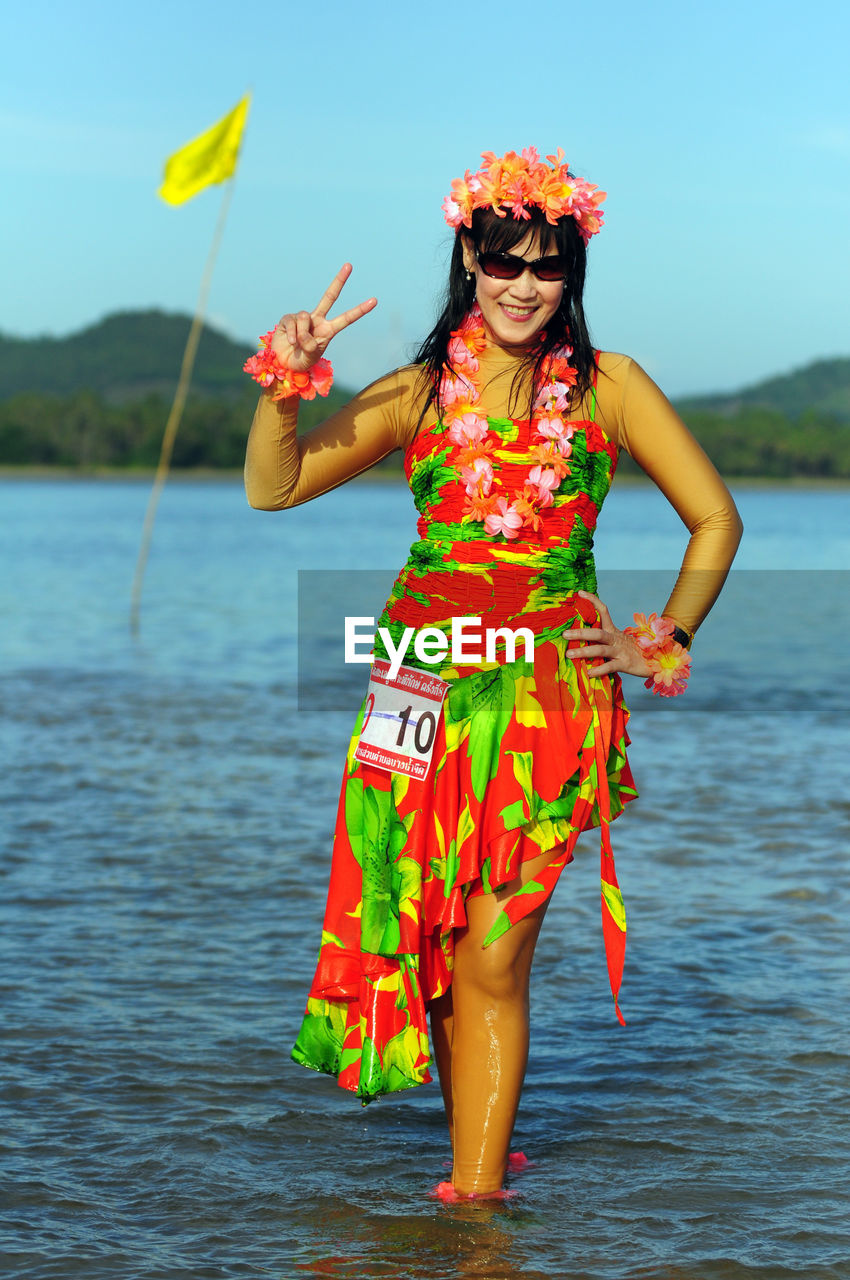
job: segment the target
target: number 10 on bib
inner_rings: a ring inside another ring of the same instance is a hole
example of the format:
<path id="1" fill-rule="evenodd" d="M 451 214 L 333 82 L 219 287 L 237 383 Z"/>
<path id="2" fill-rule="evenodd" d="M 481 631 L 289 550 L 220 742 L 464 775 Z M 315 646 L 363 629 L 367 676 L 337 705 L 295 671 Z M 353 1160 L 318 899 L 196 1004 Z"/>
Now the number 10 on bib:
<path id="1" fill-rule="evenodd" d="M 402 773 L 417 779 L 424 779 L 428 772 L 444 699 L 449 686 L 447 682 L 416 668 L 400 666 L 395 676 L 390 676 L 390 663 L 382 659 L 374 659 L 365 706 L 364 717 L 354 758 L 388 772 Z"/>

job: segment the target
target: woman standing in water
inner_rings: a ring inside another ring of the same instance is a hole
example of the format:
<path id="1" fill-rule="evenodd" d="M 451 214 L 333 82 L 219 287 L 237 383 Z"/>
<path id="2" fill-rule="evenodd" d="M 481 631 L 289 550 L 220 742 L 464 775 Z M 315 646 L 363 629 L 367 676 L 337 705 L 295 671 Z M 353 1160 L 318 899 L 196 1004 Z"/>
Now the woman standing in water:
<path id="1" fill-rule="evenodd" d="M 528 1053 L 528 990 L 534 949 L 551 893 L 583 829 L 600 827 L 603 933 L 616 1014 L 625 947 L 625 919 L 608 826 L 636 794 L 626 756 L 628 712 L 623 702 L 620 673 L 636 674 L 662 695 L 682 692 L 689 672 L 691 639 L 719 594 L 740 538 L 741 522 L 726 485 L 659 389 L 631 358 L 592 348 L 582 306 L 588 240 L 601 228 L 603 192 L 571 174 L 560 152 L 544 161 L 531 149 L 499 157 L 485 152 L 481 170 L 455 182 L 442 208 L 455 236 L 444 308 L 413 364 L 379 379 L 305 437 L 295 439 L 299 397 L 327 393 L 331 374 L 324 353 L 333 336 L 375 307 L 374 297 L 333 319 L 328 316 L 352 269 L 346 263 L 313 311 L 286 313 L 246 367 L 264 386 L 247 445 L 246 490 L 252 506 L 277 511 L 318 497 L 400 448 L 419 516 L 418 535 L 378 624 L 372 682 L 358 715 L 342 782 L 321 953 L 293 1057 L 308 1067 L 334 1074 L 363 1100 L 430 1081 L 427 1013 L 453 1148 L 453 1176 L 434 1190 L 444 1199 L 501 1195 Z M 621 450 L 626 449 L 666 495 L 690 532 L 682 569 L 661 615 L 636 615 L 635 626 L 620 630 L 596 593 L 592 535 Z M 494 641 L 483 658 L 451 646 L 459 619 L 478 619 Z M 513 648 L 503 629 L 530 632 L 532 649 Z M 394 714 L 392 752 L 373 727 Z M 385 663 L 404 650 L 398 679 Z"/>

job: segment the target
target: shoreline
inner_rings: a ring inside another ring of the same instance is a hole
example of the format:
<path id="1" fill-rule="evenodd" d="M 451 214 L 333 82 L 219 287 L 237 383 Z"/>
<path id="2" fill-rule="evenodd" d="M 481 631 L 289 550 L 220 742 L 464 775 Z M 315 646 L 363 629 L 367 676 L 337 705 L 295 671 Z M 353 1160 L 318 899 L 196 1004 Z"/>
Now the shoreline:
<path id="1" fill-rule="evenodd" d="M 131 483 L 151 485 L 155 475 L 155 468 L 143 469 L 101 467 L 88 470 L 61 466 L 29 465 L 11 466 L 0 466 L 0 480 L 36 480 L 74 482 L 93 481 Z M 779 488 L 840 489 L 850 488 L 850 477 L 789 476 L 785 477 L 733 476 L 723 476 L 727 484 L 738 489 L 751 488 Z M 243 481 L 243 469 L 215 468 L 188 468 L 171 470 L 167 481 L 197 484 Z M 403 469 L 377 468 L 354 477 L 347 483 L 362 484 L 406 483 Z M 645 475 L 616 475 L 612 486 L 629 487 L 653 486 L 653 482 Z"/>

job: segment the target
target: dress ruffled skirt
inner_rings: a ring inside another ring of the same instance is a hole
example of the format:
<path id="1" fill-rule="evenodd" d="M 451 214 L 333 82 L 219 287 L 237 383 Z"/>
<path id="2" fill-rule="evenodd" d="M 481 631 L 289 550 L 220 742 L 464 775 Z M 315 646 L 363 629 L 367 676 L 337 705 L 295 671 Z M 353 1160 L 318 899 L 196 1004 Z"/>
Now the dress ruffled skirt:
<path id="1" fill-rule="evenodd" d="M 428 775 L 423 781 L 389 773 L 353 759 L 365 706 L 360 707 L 347 759 L 336 820 L 329 891 L 318 964 L 293 1058 L 304 1066 L 332 1074 L 363 1101 L 430 1081 L 426 1009 L 451 985 L 455 931 L 465 927 L 467 898 L 499 888 L 516 879 L 521 863 L 552 851 L 551 862 L 507 901 L 484 942 L 486 947 L 547 899 L 572 854 L 579 833 L 591 827 L 601 827 L 601 893 L 604 942 L 616 1012 L 625 946 L 625 917 L 607 827 L 636 793 L 626 756 L 628 712 L 623 703 L 619 676 L 591 678 L 587 671 L 600 661 L 567 657 L 569 630 L 537 644 L 534 663 L 521 659 L 440 670 L 449 685 Z"/>

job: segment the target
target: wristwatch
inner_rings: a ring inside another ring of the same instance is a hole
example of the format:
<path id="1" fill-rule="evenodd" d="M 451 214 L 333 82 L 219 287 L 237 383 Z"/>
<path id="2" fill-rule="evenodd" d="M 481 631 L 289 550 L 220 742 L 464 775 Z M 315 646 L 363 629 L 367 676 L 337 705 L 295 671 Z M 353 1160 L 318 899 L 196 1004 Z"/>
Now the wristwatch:
<path id="1" fill-rule="evenodd" d="M 677 625 L 674 624 L 672 635 L 673 640 L 687 650 L 690 649 L 693 639 L 693 635 Z"/>

